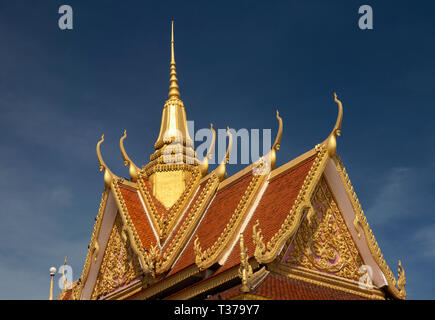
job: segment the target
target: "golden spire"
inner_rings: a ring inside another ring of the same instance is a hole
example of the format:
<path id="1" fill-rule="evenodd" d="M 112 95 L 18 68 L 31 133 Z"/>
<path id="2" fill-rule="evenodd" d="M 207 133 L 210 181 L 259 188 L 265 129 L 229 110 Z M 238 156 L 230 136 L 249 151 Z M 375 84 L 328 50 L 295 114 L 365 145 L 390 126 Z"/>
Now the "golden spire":
<path id="1" fill-rule="evenodd" d="M 179 89 L 178 84 L 178 80 L 176 76 L 176 69 L 175 65 L 176 65 L 175 61 L 174 52 L 174 21 L 172 21 L 171 38 L 171 52 L 170 73 L 170 84 L 168 97 L 170 99 L 174 98 L 179 99 L 180 97 Z"/>

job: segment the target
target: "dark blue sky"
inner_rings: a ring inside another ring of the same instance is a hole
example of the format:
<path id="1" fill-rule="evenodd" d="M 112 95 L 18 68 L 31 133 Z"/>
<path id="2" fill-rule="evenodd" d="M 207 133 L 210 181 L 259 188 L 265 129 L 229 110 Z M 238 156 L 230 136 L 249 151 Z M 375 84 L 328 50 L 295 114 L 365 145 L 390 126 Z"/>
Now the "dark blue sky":
<path id="1" fill-rule="evenodd" d="M 131 158 L 139 165 L 147 163 L 159 131 L 161 111 L 168 94 L 170 21 L 175 20 L 175 50 L 181 97 L 185 104 L 188 120 L 194 120 L 196 128 L 208 127 L 212 121 L 216 128 L 271 128 L 274 136 L 277 128 L 274 109 L 278 108 L 284 121 L 284 134 L 276 165 L 283 164 L 325 139 L 335 123 L 337 108 L 332 98 L 336 90 L 344 106 L 342 136 L 338 141 L 338 151 L 349 173 L 366 215 L 386 259 L 395 274 L 397 270 L 397 259 L 401 259 L 406 272 L 408 298 L 413 299 L 435 299 L 435 285 L 432 279 L 435 260 L 435 154 L 433 143 L 435 137 L 434 82 L 435 66 L 435 5 L 427 1 L 192 1 L 156 2 L 152 4 L 141 1 L 60 1 L 0 0 L 0 168 L 0 299 L 47 299 L 49 286 L 48 267 L 61 265 L 66 254 L 76 279 L 80 276 L 103 188 L 103 177 L 98 170 L 95 146 L 103 132 L 106 138 L 101 150 L 112 171 L 121 176 L 127 176 L 119 151 L 119 140 L 125 127 L 128 133 L 125 144 Z M 58 28 L 58 7 L 63 4 L 72 5 L 74 12 L 74 30 L 62 31 Z M 361 31 L 358 27 L 358 8 L 364 4 L 372 5 L 374 13 L 374 30 Z M 241 166 L 230 166 L 230 174 L 238 171 Z"/>

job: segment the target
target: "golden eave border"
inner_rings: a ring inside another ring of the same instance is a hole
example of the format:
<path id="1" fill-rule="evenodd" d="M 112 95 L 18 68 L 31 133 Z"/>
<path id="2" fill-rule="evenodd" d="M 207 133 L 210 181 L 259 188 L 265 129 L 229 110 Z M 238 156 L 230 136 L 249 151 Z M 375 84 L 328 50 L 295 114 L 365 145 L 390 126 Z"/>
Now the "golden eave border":
<path id="1" fill-rule="evenodd" d="M 354 223 L 355 227 L 361 226 L 364 233 L 367 245 L 373 257 L 386 278 L 388 285 L 388 289 L 393 296 L 400 299 L 406 299 L 406 292 L 404 287 L 406 280 L 404 276 L 404 272 L 399 273 L 399 278 L 397 281 L 383 256 L 383 255 L 365 216 L 350 180 L 349 176 L 343 164 L 337 154 L 333 159 L 336 165 L 338 174 L 343 184 L 356 216 Z"/>
<path id="2" fill-rule="evenodd" d="M 321 177 L 329 157 L 325 145 L 319 145 L 315 148 L 317 155 L 305 179 L 297 197 L 289 213 L 278 231 L 275 233 L 267 244 L 263 243 L 263 238 L 261 230 L 259 227 L 258 222 L 253 228 L 253 239 L 255 246 L 255 257 L 259 263 L 271 263 L 277 256 L 288 239 L 295 234 L 300 224 L 305 213 L 308 211 L 308 215 L 313 212 L 311 201 L 311 198 L 314 190 Z M 306 157 L 308 153 L 307 153 L 302 156 Z"/>
<path id="3" fill-rule="evenodd" d="M 368 299 L 385 300 L 385 295 L 383 291 L 378 288 L 368 289 L 360 288 L 358 283 L 352 280 L 330 275 L 300 267 L 294 267 L 274 262 L 268 265 L 270 271 L 296 280 L 299 280 L 333 289 L 363 297 Z"/>

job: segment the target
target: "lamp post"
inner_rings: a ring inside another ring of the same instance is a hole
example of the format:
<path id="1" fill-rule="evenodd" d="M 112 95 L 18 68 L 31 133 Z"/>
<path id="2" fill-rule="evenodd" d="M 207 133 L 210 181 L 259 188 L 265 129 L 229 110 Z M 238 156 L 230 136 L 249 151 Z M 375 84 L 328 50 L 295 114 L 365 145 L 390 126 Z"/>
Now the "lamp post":
<path id="1" fill-rule="evenodd" d="M 50 285 L 49 300 L 53 300 L 53 285 L 54 279 L 56 272 L 57 271 L 55 267 L 51 267 L 49 270 L 50 272 L 51 280 Z"/>

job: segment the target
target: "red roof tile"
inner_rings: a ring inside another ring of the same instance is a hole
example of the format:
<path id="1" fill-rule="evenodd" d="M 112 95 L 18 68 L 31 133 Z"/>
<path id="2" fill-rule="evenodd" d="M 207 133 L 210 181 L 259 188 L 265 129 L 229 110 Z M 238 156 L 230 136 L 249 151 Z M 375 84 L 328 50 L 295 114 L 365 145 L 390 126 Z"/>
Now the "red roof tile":
<path id="1" fill-rule="evenodd" d="M 138 194 L 136 189 L 120 184 L 119 185 L 120 191 L 126 205 L 128 213 L 131 219 L 144 248 L 149 248 L 151 244 L 156 244 L 157 242 L 143 206 L 141 202 Z"/>
<path id="2" fill-rule="evenodd" d="M 368 300 L 360 295 L 345 292 L 340 290 L 331 288 L 324 286 L 290 278 L 280 275 L 271 273 L 265 278 L 259 286 L 250 293 L 251 294 L 274 300 Z M 209 300 L 216 300 L 220 299 L 225 300 L 239 296 L 241 294 L 240 289 L 240 285 L 239 285 L 232 288 L 212 296 Z"/>
<path id="3" fill-rule="evenodd" d="M 298 164 L 292 168 L 274 178 L 267 187 L 255 211 L 244 232 L 245 246 L 248 256 L 254 255 L 255 248 L 252 239 L 252 230 L 257 220 L 259 220 L 265 245 L 280 228 L 291 209 L 297 197 L 305 179 L 315 159 L 315 155 Z M 222 272 L 240 263 L 240 250 L 238 245 L 235 245 L 223 266 L 218 269 L 216 273 Z"/>
<path id="4" fill-rule="evenodd" d="M 251 170 L 246 174 L 239 179 L 219 190 L 208 209 L 198 228 L 175 265 L 170 273 L 171 274 L 181 270 L 190 265 L 195 263 L 195 256 L 193 248 L 193 243 L 197 234 L 202 248 L 204 250 L 212 246 L 214 242 L 218 239 L 235 210 L 239 202 L 246 190 L 253 176 Z"/>

